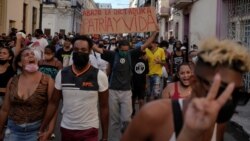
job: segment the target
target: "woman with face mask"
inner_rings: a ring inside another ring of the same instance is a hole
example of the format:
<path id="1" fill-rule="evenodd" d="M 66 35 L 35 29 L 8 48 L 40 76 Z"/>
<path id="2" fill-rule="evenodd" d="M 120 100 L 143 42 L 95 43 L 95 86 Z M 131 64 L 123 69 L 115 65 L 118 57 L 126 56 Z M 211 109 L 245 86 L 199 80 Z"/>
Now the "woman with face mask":
<path id="1" fill-rule="evenodd" d="M 50 76 L 51 76 L 51 78 L 55 79 L 56 76 L 58 71 L 63 68 L 62 65 L 62 63 L 56 58 L 55 57 L 55 46 L 51 45 L 49 45 L 45 47 L 44 58 L 45 59 L 40 60 L 38 64 L 39 64 L 39 70 L 44 73 Z"/>
<path id="2" fill-rule="evenodd" d="M 6 87 L 9 80 L 9 79 L 15 75 L 15 71 L 14 71 L 12 66 L 12 62 L 14 55 L 11 49 L 7 47 L 0 47 L 0 79 L 1 77 L 0 86 L 0 106 L 2 105 L 3 101 L 6 91 Z"/>
<path id="3" fill-rule="evenodd" d="M 225 123 L 230 120 L 230 119 L 234 113 L 236 106 L 244 99 L 246 94 L 241 91 L 243 84 L 243 74 L 250 71 L 250 55 L 246 48 L 241 46 L 236 43 L 227 40 L 219 41 L 215 39 L 211 39 L 204 42 L 198 53 L 198 60 L 194 72 L 194 80 L 192 83 L 192 89 L 191 98 L 184 100 L 174 100 L 164 99 L 150 103 L 144 106 L 134 118 L 128 127 L 121 141 L 160 141 L 164 140 L 169 141 L 223 141 L 223 128 Z"/>
<path id="4" fill-rule="evenodd" d="M 192 71 L 190 65 L 187 63 L 181 63 L 177 68 L 177 77 L 175 82 L 168 84 L 166 88 L 163 91 L 162 97 L 165 98 L 169 98 L 177 100 L 177 99 L 181 99 L 188 98 L 191 94 L 192 89 L 191 87 Z"/>
<path id="5" fill-rule="evenodd" d="M 15 63 L 16 67 L 20 68 L 21 72 L 20 74 L 14 77 L 8 82 L 7 89 L 4 101 L 2 108 L 0 112 L 0 140 L 5 139 L 3 140 L 16 141 L 34 141 L 38 139 L 38 132 L 45 113 L 47 105 L 51 98 L 53 91 L 54 85 L 54 81 L 48 76 L 38 71 L 38 63 L 33 51 L 28 48 L 23 48 L 20 52 L 15 59 Z M 45 136 L 39 140 L 46 140 L 50 135 L 49 131 L 53 130 L 48 129 Z M 55 116 L 49 127 L 54 127 L 51 125 L 55 125 Z M 4 135 L 4 125 L 7 120 L 7 128 Z"/>

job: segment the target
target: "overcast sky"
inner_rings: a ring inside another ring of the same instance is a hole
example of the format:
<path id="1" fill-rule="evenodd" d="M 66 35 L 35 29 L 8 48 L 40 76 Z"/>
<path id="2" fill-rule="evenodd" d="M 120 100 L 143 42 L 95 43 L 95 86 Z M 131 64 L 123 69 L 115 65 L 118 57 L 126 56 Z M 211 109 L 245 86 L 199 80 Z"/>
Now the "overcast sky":
<path id="1" fill-rule="evenodd" d="M 128 8 L 129 6 L 129 0 L 93 0 L 97 3 L 111 3 L 112 4 L 112 8 Z"/>

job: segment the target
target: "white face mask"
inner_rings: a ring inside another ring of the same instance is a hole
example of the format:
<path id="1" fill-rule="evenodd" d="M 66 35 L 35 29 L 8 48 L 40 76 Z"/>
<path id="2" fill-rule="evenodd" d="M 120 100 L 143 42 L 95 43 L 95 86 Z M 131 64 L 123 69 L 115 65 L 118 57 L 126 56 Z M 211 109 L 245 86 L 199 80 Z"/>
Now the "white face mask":
<path id="1" fill-rule="evenodd" d="M 26 72 L 31 72 L 32 73 L 38 71 L 38 67 L 39 68 L 37 64 L 29 64 L 25 66 L 24 70 L 28 71 Z"/>
<path id="2" fill-rule="evenodd" d="M 196 57 L 192 57 L 193 64 L 194 62 L 195 64 L 198 60 L 198 56 L 194 56 Z"/>

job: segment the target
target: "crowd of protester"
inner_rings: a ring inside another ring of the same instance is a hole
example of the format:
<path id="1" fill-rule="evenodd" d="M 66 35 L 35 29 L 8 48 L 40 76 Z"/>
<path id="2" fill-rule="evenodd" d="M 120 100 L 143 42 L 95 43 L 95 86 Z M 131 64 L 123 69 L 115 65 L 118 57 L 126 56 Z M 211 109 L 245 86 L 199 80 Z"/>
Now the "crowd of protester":
<path id="1" fill-rule="evenodd" d="M 242 73 L 250 70 L 249 53 L 240 45 L 231 41 L 209 40 L 199 47 L 195 45 L 189 47 L 188 38 L 184 38 L 184 43 L 171 37 L 167 40 L 158 41 L 158 32 L 153 32 L 150 37 L 113 35 L 92 35 L 88 36 L 69 34 L 55 33 L 54 37 L 46 36 L 41 29 L 36 29 L 33 34 L 27 34 L 22 30 L 12 29 L 8 36 L 4 33 L 0 35 L 0 103 L 1 107 L 0 116 L 0 140 L 13 141 L 23 140 L 28 141 L 34 141 L 38 139 L 42 141 L 50 140 L 53 134 L 58 114 L 61 110 L 62 116 L 61 127 L 62 141 L 81 140 L 97 141 L 99 139 L 103 141 L 117 141 L 122 140 L 131 141 L 162 140 L 162 139 L 174 141 L 183 139 L 194 140 L 197 135 L 202 139 L 222 141 L 225 124 L 231 117 L 240 100 L 248 99 L 245 93 L 240 92 L 243 86 Z M 61 99 L 63 103 L 62 110 L 58 108 Z M 228 97 L 233 93 L 232 99 Z M 210 109 L 206 107 L 213 104 Z M 197 132 L 192 134 L 189 130 Z M 137 103 L 140 108 L 135 108 Z M 99 126 L 103 130 L 98 130 Z M 218 91 L 221 95 L 217 96 Z"/>

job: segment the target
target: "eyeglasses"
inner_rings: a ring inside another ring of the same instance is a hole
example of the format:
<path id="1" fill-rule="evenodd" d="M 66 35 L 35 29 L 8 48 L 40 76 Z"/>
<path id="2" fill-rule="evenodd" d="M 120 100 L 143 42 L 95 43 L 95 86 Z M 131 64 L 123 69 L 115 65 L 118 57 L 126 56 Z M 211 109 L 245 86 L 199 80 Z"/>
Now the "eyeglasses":
<path id="1" fill-rule="evenodd" d="M 232 91 L 232 96 L 233 102 L 234 100 L 236 104 L 240 106 L 243 106 L 247 104 L 250 98 L 250 94 L 243 89 L 242 87 L 237 87 L 239 88 L 234 88 L 233 93 Z M 221 84 L 219 88 L 217 97 L 219 97 L 226 88 L 228 84 L 226 83 L 221 82 Z M 212 83 L 213 82 L 210 82 L 204 78 L 198 75 L 196 75 L 199 80 L 204 84 L 210 87 L 211 87 Z"/>

